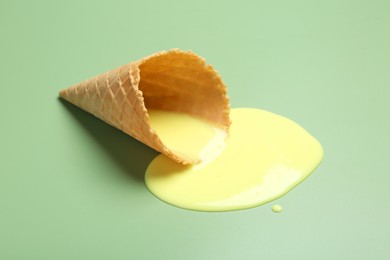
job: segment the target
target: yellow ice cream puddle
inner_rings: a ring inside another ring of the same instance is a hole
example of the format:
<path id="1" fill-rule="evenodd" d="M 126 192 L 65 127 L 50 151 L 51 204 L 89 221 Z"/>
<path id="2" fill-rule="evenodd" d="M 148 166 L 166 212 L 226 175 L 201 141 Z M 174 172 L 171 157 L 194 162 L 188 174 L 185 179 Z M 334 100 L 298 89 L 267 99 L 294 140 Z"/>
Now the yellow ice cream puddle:
<path id="1" fill-rule="evenodd" d="M 168 147 L 178 151 L 191 150 L 191 156 L 197 156 L 202 159 L 211 158 L 199 164 L 188 166 L 179 165 L 163 155 L 157 156 L 148 166 L 145 177 L 146 183 L 150 191 L 161 200 L 178 207 L 194 210 L 207 211 L 223 211 L 243 209 L 261 205 L 282 196 L 305 179 L 319 164 L 323 156 L 323 151 L 319 142 L 301 127 L 289 119 L 263 110 L 246 108 L 231 110 L 231 117 L 232 123 L 229 135 L 224 144 L 220 144 L 225 137 L 224 132 L 198 119 L 176 113 L 160 111 L 151 111 L 150 116 L 152 126 L 161 137 Z M 191 134 L 179 139 L 178 124 L 182 132 L 198 133 L 195 137 Z M 208 147 L 205 152 L 201 147 Z"/>

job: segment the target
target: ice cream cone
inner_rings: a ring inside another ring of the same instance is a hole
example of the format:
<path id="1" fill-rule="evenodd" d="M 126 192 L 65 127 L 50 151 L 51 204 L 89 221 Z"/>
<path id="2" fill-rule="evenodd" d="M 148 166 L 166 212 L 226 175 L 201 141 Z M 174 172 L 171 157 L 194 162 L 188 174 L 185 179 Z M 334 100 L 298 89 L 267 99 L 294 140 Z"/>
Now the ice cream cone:
<path id="1" fill-rule="evenodd" d="M 151 126 L 147 109 L 158 109 L 186 113 L 194 116 L 203 118 L 227 130 L 230 124 L 229 115 L 229 102 L 226 87 L 217 72 L 210 65 L 206 65 L 205 60 L 194 53 L 174 49 L 167 52 L 159 52 L 134 62 L 127 64 L 65 89 L 60 92 L 60 97 L 68 101 L 108 123 L 181 164 L 197 163 L 191 159 L 176 154 L 166 147 Z"/>

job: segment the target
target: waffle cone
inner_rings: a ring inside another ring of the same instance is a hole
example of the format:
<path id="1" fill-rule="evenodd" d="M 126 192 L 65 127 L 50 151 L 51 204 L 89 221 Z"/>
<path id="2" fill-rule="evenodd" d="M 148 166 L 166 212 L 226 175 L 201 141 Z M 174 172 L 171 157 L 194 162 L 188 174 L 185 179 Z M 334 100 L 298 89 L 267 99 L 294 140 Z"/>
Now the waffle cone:
<path id="1" fill-rule="evenodd" d="M 176 154 L 166 147 L 151 126 L 147 109 L 158 109 L 186 113 L 194 116 L 203 118 L 227 130 L 230 124 L 229 115 L 229 102 L 226 87 L 218 74 L 211 66 L 206 64 L 204 59 L 193 53 L 176 49 L 166 52 L 159 52 L 134 62 L 122 66 L 60 91 L 60 97 L 101 119 L 111 125 L 119 129 L 152 148 L 164 154 L 176 162 L 183 164 L 191 164 L 197 162 Z"/>

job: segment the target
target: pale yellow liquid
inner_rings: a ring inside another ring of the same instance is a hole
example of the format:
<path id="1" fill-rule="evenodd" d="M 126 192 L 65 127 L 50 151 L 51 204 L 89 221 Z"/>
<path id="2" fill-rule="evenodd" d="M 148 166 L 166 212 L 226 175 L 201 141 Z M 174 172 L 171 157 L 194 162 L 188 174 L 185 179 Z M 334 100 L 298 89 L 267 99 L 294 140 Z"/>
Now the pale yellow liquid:
<path id="1" fill-rule="evenodd" d="M 179 113 L 157 110 L 148 110 L 151 126 L 157 133 L 162 141 L 170 150 L 176 154 L 194 161 L 203 162 L 212 160 L 221 153 L 225 146 L 226 132 L 204 121 L 183 113 Z"/>
<path id="2" fill-rule="evenodd" d="M 283 207 L 280 205 L 277 204 L 272 206 L 272 211 L 276 213 L 279 213 L 283 211 Z"/>
<path id="3" fill-rule="evenodd" d="M 302 181 L 315 169 L 322 159 L 323 151 L 319 142 L 301 127 L 289 119 L 258 109 L 241 108 L 231 110 L 231 117 L 232 123 L 229 135 L 223 146 L 220 142 L 225 136 L 223 132 L 208 124 L 198 119 L 186 116 L 185 121 L 182 114 L 161 111 L 157 113 L 151 113 L 152 125 L 159 134 L 159 128 L 166 128 L 166 132 L 177 132 L 176 126 L 182 122 L 181 127 L 192 133 L 201 133 L 203 128 L 208 128 L 207 134 L 199 136 L 188 134 L 186 144 L 175 135 L 164 135 L 163 139 L 172 147 L 183 149 L 196 146 L 200 141 L 215 147 L 209 149 L 205 157 L 213 158 L 191 166 L 182 166 L 172 161 L 163 155 L 159 155 L 148 166 L 145 177 L 146 183 L 149 189 L 155 196 L 168 203 L 186 209 L 205 211 L 223 211 L 244 209 L 264 204 L 282 196 Z M 192 156 L 196 156 L 196 152 L 203 151 L 201 147 L 192 150 Z"/>

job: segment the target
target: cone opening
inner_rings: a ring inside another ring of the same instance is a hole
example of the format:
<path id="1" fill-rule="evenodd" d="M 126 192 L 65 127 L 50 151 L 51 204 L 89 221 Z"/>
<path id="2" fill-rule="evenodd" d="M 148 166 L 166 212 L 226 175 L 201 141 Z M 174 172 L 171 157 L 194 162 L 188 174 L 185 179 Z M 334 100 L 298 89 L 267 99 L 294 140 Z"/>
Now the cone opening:
<path id="1" fill-rule="evenodd" d="M 177 50 L 160 53 L 150 57 L 142 61 L 139 66 L 140 76 L 140 80 L 138 88 L 142 91 L 146 109 L 155 109 L 187 113 L 188 114 L 206 119 L 226 129 L 229 127 L 229 102 L 226 93 L 226 88 L 217 72 L 210 66 L 205 64 L 205 60 L 191 52 L 185 52 Z"/>

